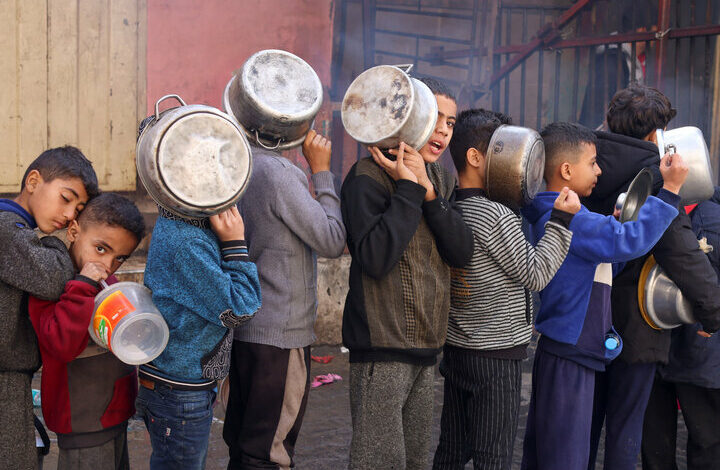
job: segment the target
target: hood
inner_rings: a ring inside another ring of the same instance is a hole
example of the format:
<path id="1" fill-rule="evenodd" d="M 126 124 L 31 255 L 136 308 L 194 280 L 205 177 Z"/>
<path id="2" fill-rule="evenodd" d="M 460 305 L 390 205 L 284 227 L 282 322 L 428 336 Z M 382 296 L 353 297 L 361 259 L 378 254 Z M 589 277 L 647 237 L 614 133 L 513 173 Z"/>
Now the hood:
<path id="1" fill-rule="evenodd" d="M 545 191 L 537 194 L 531 203 L 521 209 L 522 215 L 532 224 L 536 224 L 542 217 L 544 215 L 553 209 L 554 203 L 559 193 L 552 191 Z"/>
<path id="2" fill-rule="evenodd" d="M 30 228 L 36 228 L 37 226 L 35 221 L 33 217 L 21 206 L 12 200 L 8 199 L 0 199 L 0 211 L 12 212 L 18 215 L 23 218 Z"/>
<path id="3" fill-rule="evenodd" d="M 619 194 L 627 190 L 629 185 L 638 172 L 647 166 L 653 174 L 653 194 L 657 194 L 663 183 L 659 168 L 660 158 L 657 145 L 650 142 L 619 134 L 600 131 L 596 131 L 597 140 L 597 161 L 602 172 L 591 195 L 580 200 L 591 211 L 607 215 L 612 214 L 615 202 Z"/>

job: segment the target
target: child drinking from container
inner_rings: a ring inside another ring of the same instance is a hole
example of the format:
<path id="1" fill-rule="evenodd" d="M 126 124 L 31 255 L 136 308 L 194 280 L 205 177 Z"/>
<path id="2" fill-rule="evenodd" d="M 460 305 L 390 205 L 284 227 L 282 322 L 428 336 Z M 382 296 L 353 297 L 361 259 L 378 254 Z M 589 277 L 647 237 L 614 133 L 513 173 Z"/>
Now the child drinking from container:
<path id="1" fill-rule="evenodd" d="M 97 178 L 90 162 L 77 148 L 68 146 L 46 150 L 31 163 L 23 176 L 20 194 L 13 200 L 0 198 L 0 302 L 0 407 L 0 461 L 3 467 L 21 470 L 37 468 L 37 458 L 34 432 L 31 389 L 32 374 L 40 367 L 40 357 L 35 334 L 27 312 L 26 294 L 49 300 L 55 300 L 59 298 L 67 281 L 73 277 L 73 265 L 64 243 L 55 237 L 39 238 L 34 229 L 47 234 L 66 227 L 69 222 L 75 219 L 90 198 L 98 193 Z"/>
<path id="2" fill-rule="evenodd" d="M 541 305 L 534 326 L 540 334 L 533 365 L 531 397 L 524 444 L 522 469 L 569 470 L 586 470 L 589 458 L 595 372 L 602 369 L 620 353 L 623 343 L 613 328 L 610 307 L 610 291 L 612 283 L 612 263 L 629 261 L 642 255 L 651 249 L 675 217 L 680 199 L 677 195 L 689 171 L 679 155 L 665 155 L 659 167 L 664 179 L 664 186 L 655 197 L 649 197 L 639 211 L 637 221 L 622 224 L 613 217 L 593 213 L 582 207 L 569 224 L 573 237 L 567 257 L 555 276 L 541 293 Z M 546 153 L 545 177 L 548 191 L 539 193 L 531 204 L 522 210 L 531 225 L 535 244 L 544 234 L 558 193 L 566 186 L 584 198 L 591 194 L 601 172 L 596 161 L 596 136 L 591 130 L 577 124 L 554 122 L 541 131 Z"/>
<path id="3" fill-rule="evenodd" d="M 129 469 L 126 429 L 128 421 L 135 411 L 134 404 L 137 393 L 137 376 L 135 367 L 122 362 L 106 349 L 100 347 L 90 340 L 88 329 L 94 310 L 94 299 L 101 288 L 99 282 L 107 280 L 108 285 L 117 282 L 113 274 L 132 253 L 144 235 L 145 225 L 141 214 L 135 205 L 125 197 L 110 193 L 105 193 L 90 200 L 78 219 L 71 222 L 67 232 L 70 256 L 77 273 L 65 286 L 64 292 L 58 301 L 43 300 L 33 297 L 29 298 L 29 314 L 37 335 L 43 364 L 41 391 L 43 415 L 48 428 L 57 434 L 59 451 L 58 469 Z"/>
<path id="4" fill-rule="evenodd" d="M 578 195 L 564 186 L 554 201 L 550 217 L 545 226 L 546 233 L 535 248 L 525 240 L 519 215 L 503 204 L 490 200 L 485 190 L 486 158 L 489 143 L 494 132 L 503 124 L 511 124 L 510 117 L 480 108 L 460 112 L 449 148 L 458 174 L 459 186 L 455 198 L 465 221 L 473 231 L 475 242 L 473 256 L 466 268 L 453 270 L 451 289 L 451 303 L 447 338 L 440 370 L 445 379 L 440 437 L 433 465 L 434 469 L 462 469 L 471 458 L 476 469 L 510 469 L 520 404 L 521 380 L 521 367 L 532 332 L 532 305 L 527 290 L 539 291 L 550 281 L 564 260 L 570 246 L 572 234 L 567 228 L 580 206 Z"/>

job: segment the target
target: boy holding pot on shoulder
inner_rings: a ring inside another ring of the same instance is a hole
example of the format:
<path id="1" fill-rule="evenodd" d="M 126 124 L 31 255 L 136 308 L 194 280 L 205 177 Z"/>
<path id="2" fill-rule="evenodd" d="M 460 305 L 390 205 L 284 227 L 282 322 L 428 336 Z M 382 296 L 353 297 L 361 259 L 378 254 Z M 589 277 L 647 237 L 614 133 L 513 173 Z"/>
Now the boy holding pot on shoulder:
<path id="1" fill-rule="evenodd" d="M 429 450 L 433 403 L 434 365 L 445 340 L 450 302 L 450 267 L 464 267 L 471 258 L 473 247 L 473 236 L 454 203 L 455 178 L 437 162 L 451 140 L 458 107 L 451 91 L 443 84 L 431 79 L 423 79 L 438 101 L 438 116 L 434 131 L 427 144 L 418 151 L 403 144 L 389 151 L 397 160 L 392 162 L 376 147 L 369 148 L 372 157 L 359 160 L 348 173 L 341 190 L 341 209 L 348 234 L 347 241 L 351 256 L 350 285 L 343 316 L 343 342 L 350 350 L 350 400 L 353 430 L 350 454 L 350 469 L 403 468 L 412 469 L 426 467 Z"/>

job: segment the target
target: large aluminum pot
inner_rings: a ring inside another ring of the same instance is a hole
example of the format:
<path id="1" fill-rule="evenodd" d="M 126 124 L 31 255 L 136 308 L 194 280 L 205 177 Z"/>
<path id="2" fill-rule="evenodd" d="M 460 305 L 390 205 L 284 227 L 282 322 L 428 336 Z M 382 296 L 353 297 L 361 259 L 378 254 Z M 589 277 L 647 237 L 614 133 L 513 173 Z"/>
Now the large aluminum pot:
<path id="1" fill-rule="evenodd" d="M 695 127 L 688 126 L 666 131 L 659 129 L 656 132 L 658 148 L 661 158 L 666 153 L 679 153 L 682 157 L 689 169 L 688 176 L 679 193 L 683 205 L 698 203 L 709 199 L 714 194 L 714 188 L 712 176 L 712 170 L 707 146 L 701 130 Z"/>
<path id="2" fill-rule="evenodd" d="M 690 303 L 674 283 L 655 262 L 654 257 L 650 256 L 642 268 L 638 286 L 638 301 L 641 314 L 648 325 L 655 329 L 671 329 L 686 324 L 692 324 L 696 323 Z"/>
<path id="3" fill-rule="evenodd" d="M 380 65 L 363 72 L 351 83 L 343 99 L 341 111 L 343 125 L 350 136 L 360 143 L 386 149 L 398 147 L 402 141 L 418 150 L 424 146 L 431 137 L 437 123 L 438 113 L 437 101 L 431 90 L 423 83 L 411 77 L 398 66 Z"/>
<path id="4" fill-rule="evenodd" d="M 486 158 L 486 188 L 489 198 L 502 203 L 516 210 L 530 203 L 540 189 L 543 178 L 545 162 L 545 155 L 544 146 L 541 136 L 535 130 L 523 127 L 508 125 L 501 125 L 493 134 L 489 143 Z"/>
<path id="5" fill-rule="evenodd" d="M 249 183 L 251 171 L 251 153 L 249 144 L 242 131 L 230 116 L 213 107 L 202 105 L 187 105 L 178 95 L 166 95 L 156 102 L 154 120 L 144 128 L 137 142 L 136 163 L 139 177 L 151 197 L 160 205 L 171 212 L 181 216 L 196 217 L 206 217 L 223 211 L 237 203 Z M 159 104 L 163 101 L 173 97 L 183 105 L 159 113 Z"/>
<path id="6" fill-rule="evenodd" d="M 263 50 L 252 55 L 226 85 L 223 96 L 223 109 L 235 118 L 251 141 L 268 149 L 286 150 L 301 145 L 310 129 L 322 103 L 323 93 L 321 81 L 310 65 L 296 55 L 280 50 Z"/>
<path id="7" fill-rule="evenodd" d="M 621 193 L 618 197 L 616 203 L 615 208 L 620 210 L 619 222 L 623 223 L 629 221 L 633 221 L 637 220 L 640 209 L 652 192 L 653 186 L 653 179 L 652 172 L 648 169 L 644 167 L 636 176 L 630 184 L 627 192 Z"/>

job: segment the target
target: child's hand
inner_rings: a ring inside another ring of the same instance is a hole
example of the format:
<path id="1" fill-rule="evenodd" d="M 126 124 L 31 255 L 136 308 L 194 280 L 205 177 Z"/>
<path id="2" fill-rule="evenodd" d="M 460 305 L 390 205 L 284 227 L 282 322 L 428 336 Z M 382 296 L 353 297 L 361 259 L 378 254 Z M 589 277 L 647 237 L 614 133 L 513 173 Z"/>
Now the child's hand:
<path id="1" fill-rule="evenodd" d="M 396 162 L 393 162 L 384 156 L 378 147 L 368 147 L 373 159 L 380 167 L 384 169 L 389 176 L 395 180 L 406 179 L 418 184 L 417 176 L 405 165 L 405 144 L 401 143 L 398 150 Z"/>
<path id="2" fill-rule="evenodd" d="M 688 172 L 688 168 L 680 154 L 667 154 L 661 159 L 660 166 L 660 171 L 664 180 L 663 188 L 673 193 L 678 194 L 687 177 Z"/>
<path id="3" fill-rule="evenodd" d="M 209 217 L 211 228 L 220 241 L 244 240 L 244 223 L 240 214 L 236 206 L 232 206 L 231 208 L 219 214 Z"/>
<path id="4" fill-rule="evenodd" d="M 108 277 L 108 273 L 106 268 L 103 264 L 96 262 L 86 262 L 80 272 L 80 275 L 84 276 L 98 283 Z"/>
<path id="5" fill-rule="evenodd" d="M 315 131 L 311 129 L 308 133 L 302 147 L 303 154 L 313 174 L 323 171 L 330 171 L 331 151 L 331 141 Z"/>
<path id="6" fill-rule="evenodd" d="M 568 213 L 575 214 L 580 210 L 581 204 L 577 193 L 571 190 L 567 187 L 563 187 L 562 191 L 559 194 L 554 203 L 554 208 Z"/>
<path id="7" fill-rule="evenodd" d="M 426 194 L 424 200 L 429 201 L 436 198 L 434 187 L 428 176 L 424 160 L 420 153 L 415 149 L 406 144 L 404 146 L 404 165 L 413 172 L 417 178 L 417 182 L 426 189 Z M 389 151 L 392 155 L 396 155 L 399 153 L 399 149 L 390 149 Z"/>

